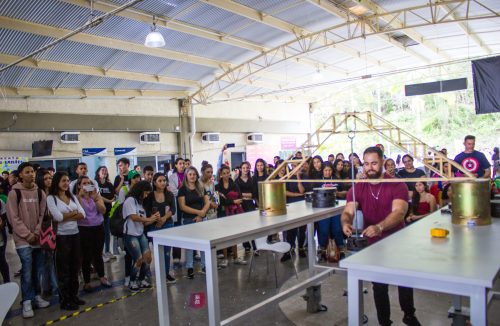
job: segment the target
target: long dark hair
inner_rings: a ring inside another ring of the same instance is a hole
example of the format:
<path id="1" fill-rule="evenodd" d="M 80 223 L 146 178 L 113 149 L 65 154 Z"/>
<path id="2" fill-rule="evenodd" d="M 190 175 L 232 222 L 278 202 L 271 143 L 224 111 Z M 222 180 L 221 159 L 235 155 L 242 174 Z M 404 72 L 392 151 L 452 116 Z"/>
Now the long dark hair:
<path id="1" fill-rule="evenodd" d="M 43 169 L 39 169 L 36 173 L 35 182 L 39 189 L 45 191 L 45 184 L 44 179 L 45 175 L 46 175 L 51 173 L 47 170 Z"/>
<path id="2" fill-rule="evenodd" d="M 417 214 L 419 204 L 420 200 L 420 194 L 415 190 L 413 191 L 412 200 L 412 210 L 413 214 Z M 429 187 L 426 181 L 418 181 L 414 184 L 421 182 L 424 186 L 424 192 L 429 192 Z"/>
<path id="3" fill-rule="evenodd" d="M 57 197 L 59 193 L 59 184 L 64 176 L 69 177 L 68 173 L 64 171 L 58 171 L 53 175 L 53 179 L 51 185 L 49 189 L 49 195 L 53 195 L 53 196 Z M 69 189 L 65 191 L 66 196 L 71 199 L 73 198 L 73 197 Z"/>
<path id="4" fill-rule="evenodd" d="M 173 194 L 168 189 L 168 180 L 165 174 L 161 173 L 155 173 L 152 180 L 153 187 L 153 191 L 156 191 L 157 189 L 156 185 L 155 184 L 158 178 L 163 177 L 166 179 L 167 183 L 167 185 L 163 191 L 165 196 L 165 201 L 173 201 Z"/>
<path id="5" fill-rule="evenodd" d="M 150 192 L 153 190 L 151 184 L 147 181 L 142 180 L 144 181 L 140 181 L 135 185 L 131 188 L 126 198 L 132 197 L 137 200 L 138 203 L 142 205 L 144 200 L 144 192 L 148 191 Z"/>
<path id="6" fill-rule="evenodd" d="M 73 189 L 73 194 L 76 195 L 78 194 L 78 189 L 81 185 L 81 184 L 84 179 L 89 179 L 89 180 L 91 179 L 87 176 L 81 176 L 79 177 L 78 177 L 77 181 Z"/>
<path id="7" fill-rule="evenodd" d="M 177 163 L 182 160 L 182 161 L 186 161 L 183 158 L 180 157 L 176 158 L 176 159 L 174 163 L 174 168 L 173 166 L 174 173 L 179 173 L 179 171 L 177 169 Z"/>
<path id="8" fill-rule="evenodd" d="M 332 174 L 331 178 L 333 179 L 335 174 L 335 169 L 333 165 L 329 161 L 325 161 L 324 163 L 323 161 L 321 172 L 321 176 L 319 177 L 324 178 L 323 176 L 323 172 L 326 167 L 330 167 L 328 168 L 332 169 Z"/>
<path id="9" fill-rule="evenodd" d="M 339 162 L 345 163 L 344 162 L 344 160 L 340 159 L 336 159 L 333 164 L 333 174 L 336 178 L 340 179 L 344 179 L 345 178 L 344 171 L 337 171 L 337 166 Z"/>
<path id="10" fill-rule="evenodd" d="M 250 162 L 246 161 L 245 161 L 241 163 L 241 168 L 244 165 L 248 165 L 249 169 L 247 177 L 250 178 L 251 178 L 251 173 L 250 169 L 251 165 Z M 240 173 L 238 177 L 239 178 L 241 178 L 243 172 L 241 170 Z"/>
<path id="11" fill-rule="evenodd" d="M 312 159 L 310 164 L 309 167 L 308 175 L 310 179 L 315 179 L 315 177 L 322 177 L 323 163 L 324 163 L 322 157 L 319 155 L 315 155 Z M 314 161 L 315 159 L 319 159 L 322 164 L 322 166 L 320 172 L 317 172 L 314 167 Z"/>
<path id="12" fill-rule="evenodd" d="M 102 169 L 106 169 L 107 171 L 107 167 L 105 166 L 100 166 L 96 171 L 94 181 L 95 179 L 98 183 L 100 181 L 100 177 L 99 176 L 100 172 Z M 105 180 L 106 184 L 108 182 L 110 182 L 109 175 L 109 170 L 107 174 L 106 175 Z"/>
<path id="13" fill-rule="evenodd" d="M 267 166 L 268 166 L 265 160 L 261 158 L 259 158 L 255 161 L 254 170 L 254 176 L 259 177 L 257 169 L 257 163 L 263 163 L 264 167 L 263 176 L 267 178 L 268 175 L 267 170 Z"/>

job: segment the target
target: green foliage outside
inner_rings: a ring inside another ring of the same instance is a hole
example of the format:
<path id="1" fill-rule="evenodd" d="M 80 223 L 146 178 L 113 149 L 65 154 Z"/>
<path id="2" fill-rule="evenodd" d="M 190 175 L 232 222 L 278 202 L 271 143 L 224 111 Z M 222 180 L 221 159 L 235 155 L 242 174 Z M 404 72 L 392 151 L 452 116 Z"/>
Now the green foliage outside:
<path id="1" fill-rule="evenodd" d="M 340 85 L 340 90 L 333 94 L 330 99 L 323 101 L 319 108 L 314 113 L 314 118 L 318 126 L 330 115 L 335 112 L 370 111 L 380 115 L 428 144 L 438 149 L 446 147 L 451 157 L 464 149 L 462 143 L 465 135 L 471 134 L 476 136 L 476 149 L 484 152 L 490 159 L 493 147 L 498 146 L 500 139 L 500 114 L 490 114 L 476 115 L 475 112 L 470 63 L 461 63 L 443 67 L 431 68 L 359 82 L 349 85 Z M 404 84 L 410 84 L 458 78 L 468 77 L 468 90 L 418 96 L 406 97 L 404 93 Z M 356 134 L 354 149 L 360 154 L 364 148 L 379 143 L 385 144 L 387 154 L 395 157 L 399 150 L 391 147 L 389 143 L 372 133 Z M 325 157 L 330 153 L 350 153 L 350 141 L 346 135 L 335 135 L 320 149 L 319 153 Z"/>

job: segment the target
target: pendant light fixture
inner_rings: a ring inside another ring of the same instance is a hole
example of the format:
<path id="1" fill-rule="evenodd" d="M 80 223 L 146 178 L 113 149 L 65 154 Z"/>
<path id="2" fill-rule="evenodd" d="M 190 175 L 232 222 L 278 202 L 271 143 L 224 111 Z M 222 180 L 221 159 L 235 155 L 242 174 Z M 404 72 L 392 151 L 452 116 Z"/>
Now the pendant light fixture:
<path id="1" fill-rule="evenodd" d="M 154 15 L 153 18 L 153 24 L 151 28 L 151 31 L 146 37 L 144 44 L 147 47 L 157 48 L 162 47 L 165 45 L 165 41 L 161 33 L 156 30 L 156 21 Z"/>

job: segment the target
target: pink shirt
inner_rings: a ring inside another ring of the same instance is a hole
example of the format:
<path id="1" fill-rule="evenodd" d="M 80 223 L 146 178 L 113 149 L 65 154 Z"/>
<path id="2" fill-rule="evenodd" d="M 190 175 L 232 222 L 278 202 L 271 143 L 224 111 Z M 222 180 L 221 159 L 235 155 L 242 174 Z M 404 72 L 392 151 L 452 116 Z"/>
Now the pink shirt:
<path id="1" fill-rule="evenodd" d="M 408 202 L 408 189 L 405 183 L 401 182 L 402 183 L 381 183 L 374 185 L 367 183 L 360 183 L 355 185 L 356 193 L 356 199 L 363 214 L 364 220 L 364 228 L 377 224 L 384 220 L 392 211 L 392 204 L 393 200 L 398 199 Z M 367 239 L 370 245 L 396 232 L 404 227 L 404 223 L 403 219 L 399 225 L 389 230 L 384 230 L 380 236 Z M 347 192 L 347 202 L 353 202 L 353 187 Z M 385 180 L 391 177 L 384 176 Z"/>

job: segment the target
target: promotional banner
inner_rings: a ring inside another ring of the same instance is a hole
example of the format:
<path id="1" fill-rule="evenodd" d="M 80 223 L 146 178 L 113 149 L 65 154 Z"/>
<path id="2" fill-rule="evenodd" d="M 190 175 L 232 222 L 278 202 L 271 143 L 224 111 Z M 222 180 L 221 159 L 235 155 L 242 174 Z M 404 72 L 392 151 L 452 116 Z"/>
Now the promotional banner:
<path id="1" fill-rule="evenodd" d="M 296 141 L 296 137 L 292 136 L 285 136 L 281 137 L 281 150 L 294 150 L 297 148 Z"/>
<path id="2" fill-rule="evenodd" d="M 82 148 L 82 156 L 106 156 L 107 154 L 107 149 L 105 148 Z"/>
<path id="3" fill-rule="evenodd" d="M 117 156 L 131 155 L 135 155 L 137 152 L 136 148 L 134 147 L 127 147 L 125 148 L 114 148 L 114 155 Z"/>
<path id="4" fill-rule="evenodd" d="M 12 156 L 14 157 L 0 157 L 0 171 L 8 171 L 10 172 L 16 170 L 21 163 L 28 161 L 28 157 L 16 157 Z"/>

